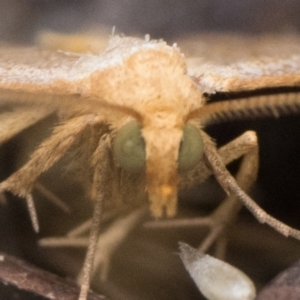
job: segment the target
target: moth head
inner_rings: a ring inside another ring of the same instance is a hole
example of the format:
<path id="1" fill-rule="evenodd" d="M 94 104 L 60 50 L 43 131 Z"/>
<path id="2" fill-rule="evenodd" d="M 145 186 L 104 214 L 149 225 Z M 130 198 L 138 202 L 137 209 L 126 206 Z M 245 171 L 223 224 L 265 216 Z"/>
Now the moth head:
<path id="1" fill-rule="evenodd" d="M 155 217 L 161 217 L 165 214 L 170 217 L 175 215 L 177 207 L 177 189 L 180 173 L 193 169 L 201 159 L 203 152 L 203 141 L 200 130 L 190 122 L 182 125 L 168 123 L 165 118 L 160 118 L 155 123 L 147 124 L 143 124 L 136 120 L 128 122 L 120 128 L 115 137 L 113 148 L 114 155 L 117 162 L 124 170 L 131 172 L 146 172 L 147 184 L 147 189 L 151 205 L 151 211 Z"/>
<path id="2" fill-rule="evenodd" d="M 116 121 L 118 130 L 113 145 L 116 162 L 125 170 L 129 172 L 146 172 L 146 186 L 151 204 L 151 211 L 156 218 L 164 215 L 175 216 L 177 205 L 177 190 L 180 174 L 195 167 L 201 158 L 203 151 L 203 143 L 200 131 L 192 122 L 186 123 L 186 117 L 190 111 L 203 105 L 202 93 L 200 93 L 197 86 L 191 77 L 187 75 L 186 65 L 184 57 L 176 47 L 170 47 L 160 43 L 156 43 L 141 48 L 122 60 L 122 64 L 110 68 L 95 75 L 93 83 L 99 87 L 97 93 L 110 102 L 123 107 L 126 103 L 127 110 L 126 114 L 132 117 L 129 123 L 127 118 Z"/>

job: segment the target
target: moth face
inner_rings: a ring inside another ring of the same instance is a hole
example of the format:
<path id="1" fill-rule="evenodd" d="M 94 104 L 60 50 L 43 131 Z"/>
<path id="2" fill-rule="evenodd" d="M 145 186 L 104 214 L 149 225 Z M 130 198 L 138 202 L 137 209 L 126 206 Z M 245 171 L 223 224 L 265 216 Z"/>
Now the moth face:
<path id="1" fill-rule="evenodd" d="M 147 189 L 151 204 L 150 208 L 154 217 L 161 217 L 165 214 L 170 217 L 176 215 L 177 205 L 177 189 L 179 178 L 178 172 L 184 172 L 194 168 L 201 159 L 203 152 L 203 142 L 201 134 L 198 128 L 190 123 L 185 124 L 182 126 L 170 126 L 170 124 L 163 126 L 155 126 L 155 125 L 144 127 L 136 121 L 132 121 L 121 127 L 115 138 L 114 145 L 114 154 L 117 161 L 122 168 L 130 172 L 146 172 L 147 184 Z"/>
<path id="2" fill-rule="evenodd" d="M 192 78 L 187 75 L 186 65 L 184 57 L 177 48 L 161 45 L 154 48 L 146 48 L 131 54 L 123 59 L 122 64 L 114 65 L 106 70 L 99 73 L 95 73 L 90 84 L 97 86 L 97 93 L 108 102 L 124 107 L 125 106 L 136 112 L 141 118 L 130 115 L 138 121 L 128 122 L 120 128 L 119 123 L 124 124 L 124 119 L 113 120 L 119 129 L 114 142 L 114 155 L 119 165 L 125 170 L 132 172 L 146 172 L 146 187 L 151 204 L 150 208 L 155 217 L 168 216 L 174 216 L 177 208 L 177 187 L 179 179 L 179 172 L 188 170 L 193 168 L 201 158 L 203 150 L 201 134 L 197 128 L 190 124 L 185 124 L 188 114 L 192 111 L 201 107 L 204 103 L 204 98 Z"/>

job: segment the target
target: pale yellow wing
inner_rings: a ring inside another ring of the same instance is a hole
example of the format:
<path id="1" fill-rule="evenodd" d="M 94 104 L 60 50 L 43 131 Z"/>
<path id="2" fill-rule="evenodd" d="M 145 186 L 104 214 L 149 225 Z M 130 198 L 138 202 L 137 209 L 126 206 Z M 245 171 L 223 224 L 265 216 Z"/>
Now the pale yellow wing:
<path id="1" fill-rule="evenodd" d="M 187 56 L 188 73 L 197 78 L 197 82 L 204 93 L 229 92 L 258 89 L 267 87 L 296 86 L 300 85 L 300 53 L 300 38 L 293 36 L 272 36 L 248 37 L 225 35 L 204 35 L 177 41 L 182 52 Z M 25 91 L 29 93 L 42 92 L 48 94 L 89 94 L 89 79 L 94 72 L 103 70 L 110 65 L 118 63 L 134 50 L 139 39 L 119 38 L 104 52 L 98 55 L 90 54 L 78 54 L 55 51 L 40 50 L 35 48 L 12 48 L 4 47 L 0 48 L 0 90 Z"/>
<path id="2" fill-rule="evenodd" d="M 261 36 L 251 37 L 228 35 L 201 35 L 177 41 L 180 47 L 187 57 L 188 69 L 189 74 L 197 78 L 196 80 L 201 90 L 205 93 L 212 94 L 216 92 L 234 92 L 254 90 L 263 88 L 267 88 L 287 86 L 300 86 L 300 38 L 296 36 L 281 35 L 277 36 L 271 36 L 265 35 Z"/>
<path id="3" fill-rule="evenodd" d="M 0 48 L 0 89 L 6 90 L 21 91 L 32 93 L 43 92 L 41 93 L 68 94 L 73 94 L 80 93 L 80 88 L 83 84 L 84 79 L 88 78 L 93 71 L 99 66 L 99 56 L 86 54 L 84 55 L 54 51 L 43 50 L 35 48 L 5 47 Z"/>
<path id="4" fill-rule="evenodd" d="M 73 94 L 84 95 L 88 95 L 92 93 L 90 84 L 92 75 L 97 72 L 98 75 L 111 67 L 119 66 L 132 54 L 143 49 L 151 49 L 157 47 L 165 47 L 165 43 L 161 41 L 121 37 L 116 36 L 110 39 L 108 46 L 103 52 L 98 54 L 86 53 L 82 54 L 57 51 L 44 50 L 36 48 L 4 47 L 0 48 L 0 90 L 23 91 L 27 93 L 34 93 L 57 94 L 68 95 Z"/>

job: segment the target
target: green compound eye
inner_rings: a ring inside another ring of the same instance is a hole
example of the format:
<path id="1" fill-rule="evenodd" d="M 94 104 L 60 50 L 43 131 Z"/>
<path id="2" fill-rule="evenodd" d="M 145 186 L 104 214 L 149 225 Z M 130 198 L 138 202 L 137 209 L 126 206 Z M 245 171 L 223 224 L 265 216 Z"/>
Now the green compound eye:
<path id="1" fill-rule="evenodd" d="M 187 171 L 195 167 L 200 160 L 202 156 L 204 151 L 204 147 L 203 140 L 198 128 L 191 124 L 186 124 L 183 128 L 183 134 L 182 141 L 180 145 L 178 160 L 178 167 L 179 171 Z"/>
<path id="2" fill-rule="evenodd" d="M 115 138 L 113 148 L 114 155 L 117 161 L 124 169 L 128 171 L 135 172 L 139 171 L 145 168 L 146 160 L 145 147 L 145 143 L 141 133 L 141 126 L 137 121 L 132 121 L 121 128 L 118 132 Z"/>
<path id="3" fill-rule="evenodd" d="M 128 171 L 137 172 L 145 168 L 146 162 L 145 143 L 141 133 L 141 126 L 137 121 L 132 121 L 121 128 L 118 132 L 114 140 L 113 150 L 115 158 L 122 168 Z M 183 136 L 179 151 L 178 162 L 178 167 L 179 171 L 187 171 L 193 168 L 200 160 L 203 154 L 203 139 L 198 129 L 194 125 L 186 124 L 183 128 Z"/>

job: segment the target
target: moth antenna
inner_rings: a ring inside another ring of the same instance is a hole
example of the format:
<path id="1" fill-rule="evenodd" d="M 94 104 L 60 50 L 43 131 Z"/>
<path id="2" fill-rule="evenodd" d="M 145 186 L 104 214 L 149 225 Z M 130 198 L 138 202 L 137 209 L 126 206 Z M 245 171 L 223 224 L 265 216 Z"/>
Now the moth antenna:
<path id="1" fill-rule="evenodd" d="M 101 219 L 103 204 L 103 195 L 102 193 L 97 196 L 95 203 L 91 227 L 87 252 L 85 259 L 83 268 L 82 273 L 82 277 L 80 293 L 78 300 L 86 300 L 89 290 L 92 271 L 93 263 L 95 255 L 95 251 L 97 244 L 100 228 Z"/>
<path id="2" fill-rule="evenodd" d="M 284 115 L 296 113 L 300 111 L 300 92 L 292 92 L 290 93 L 285 93 L 273 95 L 269 95 L 255 96 L 243 99 L 235 100 L 231 100 L 207 104 L 200 108 L 189 113 L 187 119 L 200 118 L 201 120 L 201 124 L 205 126 L 209 124 L 214 124 L 222 122 L 248 118 L 250 119 L 266 117 L 277 117 Z"/>
<path id="3" fill-rule="evenodd" d="M 39 231 L 39 224 L 37 216 L 37 214 L 35 206 L 32 195 L 30 194 L 29 194 L 25 197 L 27 205 L 30 216 L 31 221 L 35 232 L 38 233 Z"/>
<path id="4" fill-rule="evenodd" d="M 230 174 L 212 142 L 207 135 L 203 135 L 205 138 L 204 154 L 204 158 L 213 172 L 216 178 L 219 183 L 223 188 L 228 195 L 234 194 L 257 219 L 261 223 L 265 223 L 267 224 L 282 234 L 287 237 L 291 236 L 299 240 L 300 240 L 300 231 L 291 227 L 271 216 L 258 205 L 240 188 L 235 180 L 231 174 Z"/>

